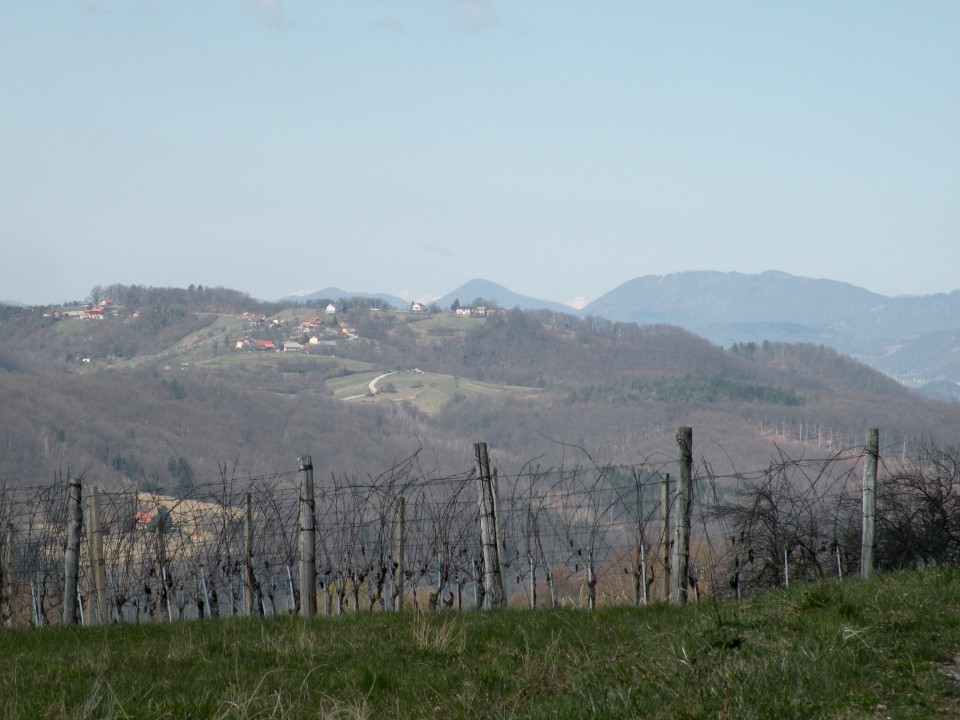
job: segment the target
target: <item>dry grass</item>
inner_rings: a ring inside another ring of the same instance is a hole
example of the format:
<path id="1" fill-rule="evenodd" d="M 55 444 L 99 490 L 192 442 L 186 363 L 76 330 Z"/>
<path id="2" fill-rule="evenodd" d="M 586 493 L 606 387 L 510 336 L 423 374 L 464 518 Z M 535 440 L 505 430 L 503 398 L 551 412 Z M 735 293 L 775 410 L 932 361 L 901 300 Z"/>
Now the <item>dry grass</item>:
<path id="1" fill-rule="evenodd" d="M 436 615 L 429 615 L 418 611 L 413 617 L 413 646 L 422 650 L 430 650 L 457 655 L 463 652 L 466 644 L 466 635 L 461 619 L 458 615 L 449 612 Z"/>

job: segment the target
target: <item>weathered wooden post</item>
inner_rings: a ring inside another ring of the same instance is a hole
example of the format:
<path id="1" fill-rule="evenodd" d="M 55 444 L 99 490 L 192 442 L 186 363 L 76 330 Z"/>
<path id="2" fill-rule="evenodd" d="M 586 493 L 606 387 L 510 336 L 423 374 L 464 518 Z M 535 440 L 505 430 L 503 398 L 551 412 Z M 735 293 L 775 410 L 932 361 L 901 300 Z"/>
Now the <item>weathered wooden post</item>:
<path id="1" fill-rule="evenodd" d="M 31 605 L 33 626 L 38 628 L 42 626 L 42 615 L 40 605 L 40 574 L 39 571 L 36 573 L 35 584 L 32 580 L 30 584 L 31 596 Z"/>
<path id="2" fill-rule="evenodd" d="M 353 570 L 351 579 L 352 585 L 353 604 L 354 610 L 354 614 L 359 614 L 360 610 L 360 603 L 359 599 L 360 589 L 360 578 L 357 572 Z"/>
<path id="3" fill-rule="evenodd" d="M 661 523 L 660 534 L 661 560 L 661 599 L 665 602 L 669 601 L 672 589 L 671 578 L 672 539 L 670 518 L 671 514 L 671 502 L 670 479 L 669 473 L 662 473 L 661 478 L 661 498 L 660 519 Z"/>
<path id="4" fill-rule="evenodd" d="M 300 482 L 300 522 L 301 526 L 299 571 L 300 577 L 300 613 L 302 617 L 309 618 L 314 616 L 316 608 L 316 550 L 315 527 L 315 504 L 312 457 L 308 455 L 299 458 L 298 467 Z"/>
<path id="5" fill-rule="evenodd" d="M 255 609 L 254 584 L 253 558 L 252 551 L 252 500 L 251 495 L 248 491 L 245 495 L 245 506 L 243 532 L 244 556 L 243 570 L 244 576 L 244 612 L 246 617 L 252 617 Z"/>
<path id="6" fill-rule="evenodd" d="M 680 427 L 676 434 L 680 477 L 677 491 L 675 535 L 672 569 L 673 578 L 671 599 L 676 604 L 686 604 L 688 597 L 689 567 L 689 545 L 691 526 L 692 466 L 692 427 Z"/>
<path id="7" fill-rule="evenodd" d="M 648 605 L 647 590 L 646 559 L 645 554 L 645 548 L 643 540 L 641 538 L 640 547 L 640 575 L 641 589 L 640 596 L 644 605 Z M 635 605 L 639 605 L 639 599 L 635 597 Z"/>
<path id="8" fill-rule="evenodd" d="M 879 428 L 871 428 L 867 430 L 866 444 L 864 456 L 863 503 L 862 545 L 861 552 L 861 577 L 866 579 L 871 577 L 874 569 L 876 506 L 876 494 L 879 452 Z"/>
<path id="9" fill-rule="evenodd" d="M 286 563 L 287 586 L 288 600 L 287 605 L 288 611 L 288 615 L 296 614 L 297 610 L 295 591 L 290 565 Z"/>
<path id="10" fill-rule="evenodd" d="M 208 619 L 214 617 L 214 610 L 211 604 L 211 595 L 209 591 L 204 567 L 201 563 L 200 568 L 200 580 L 204 606 L 204 613 L 199 614 L 201 620 L 205 614 Z"/>
<path id="11" fill-rule="evenodd" d="M 102 531 L 99 508 L 99 487 L 94 487 L 89 502 L 89 508 L 90 522 L 88 528 L 88 544 L 93 574 L 96 602 L 96 624 L 108 624 L 108 619 L 107 615 L 105 563 L 103 555 L 103 546 Z M 94 622 L 93 617 L 90 622 Z"/>
<path id="12" fill-rule="evenodd" d="M 591 548 L 588 552 L 586 566 L 586 578 L 588 593 L 588 608 L 592 610 L 596 609 L 596 586 L 597 582 L 594 570 L 593 550 Z"/>
<path id="13" fill-rule="evenodd" d="M 474 581 L 473 579 L 474 596 L 473 601 L 474 609 L 482 609 L 484 600 L 480 564 L 479 560 L 475 558 L 473 561 L 474 574 L 473 575 Z"/>
<path id="14" fill-rule="evenodd" d="M 0 619 L 6 627 L 13 627 L 14 623 L 13 600 L 12 588 L 14 572 L 14 527 L 12 523 L 7 523 L 4 534 L 2 553 L 2 559 L 0 559 Z"/>
<path id="15" fill-rule="evenodd" d="M 475 458 L 478 483 L 480 512 L 481 540 L 484 568 L 484 606 L 494 608 L 505 607 L 506 600 L 500 563 L 499 542 L 497 535 L 496 513 L 488 453 L 486 443 L 478 442 L 475 446 Z"/>
<path id="16" fill-rule="evenodd" d="M 163 607 L 167 606 L 167 617 L 170 618 L 169 601 L 170 590 L 167 581 L 166 569 L 167 565 L 166 544 L 165 536 L 168 531 L 171 522 L 169 512 L 165 506 L 159 506 L 157 510 L 154 537 L 156 548 L 156 559 L 155 574 L 157 591 L 153 599 L 152 618 L 156 623 L 163 620 Z"/>
<path id="17" fill-rule="evenodd" d="M 79 477 L 70 477 L 68 471 L 68 501 L 67 505 L 68 525 L 67 545 L 65 555 L 65 583 L 63 603 L 63 623 L 67 625 L 73 625 L 77 623 L 78 615 L 78 586 L 82 521 L 81 481 Z"/>
<path id="18" fill-rule="evenodd" d="M 77 591 L 80 574 L 80 535 L 83 524 L 83 508 L 80 495 L 80 478 L 70 477 L 68 472 L 67 479 L 67 546 L 63 562 L 63 576 L 64 580 L 63 597 L 63 625 L 77 625 Z"/>
<path id="19" fill-rule="evenodd" d="M 505 535 L 502 528 L 502 519 L 499 502 L 499 478 L 497 469 L 493 468 L 490 474 L 490 490 L 492 503 L 494 522 L 493 526 L 496 541 L 495 545 L 497 562 L 497 566 L 500 576 L 501 588 L 503 588 L 504 606 L 506 606 L 505 575 L 503 571 L 503 567 L 506 560 L 506 554 L 504 546 L 504 539 Z"/>
<path id="20" fill-rule="evenodd" d="M 405 589 L 404 584 L 405 523 L 405 497 L 398 498 L 396 519 L 394 561 L 394 611 L 399 612 L 403 611 Z"/>
<path id="21" fill-rule="evenodd" d="M 161 578 L 163 583 L 164 591 L 163 595 L 166 605 L 168 622 L 172 623 L 173 619 L 172 605 L 170 597 L 170 588 L 172 584 L 167 574 L 166 564 L 161 566 Z"/>
<path id="22" fill-rule="evenodd" d="M 536 568 L 533 555 L 532 553 L 528 553 L 528 561 L 530 578 L 529 597 L 529 605 L 530 609 L 535 609 L 537 600 L 536 593 Z"/>

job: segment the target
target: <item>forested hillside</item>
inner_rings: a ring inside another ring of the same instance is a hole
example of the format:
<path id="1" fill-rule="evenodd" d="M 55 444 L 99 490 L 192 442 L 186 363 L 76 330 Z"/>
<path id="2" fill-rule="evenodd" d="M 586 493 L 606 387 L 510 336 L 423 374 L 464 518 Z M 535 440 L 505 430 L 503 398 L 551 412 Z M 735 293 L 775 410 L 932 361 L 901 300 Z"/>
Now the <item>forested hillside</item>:
<path id="1" fill-rule="evenodd" d="M 479 317 L 388 311 L 373 303 L 340 303 L 336 314 L 325 315 L 326 300 L 310 306 L 260 303 L 241 293 L 220 288 L 163 289 L 113 286 L 94 289 L 90 298 L 110 304 L 34 309 L 0 307 L 0 482 L 29 484 L 70 468 L 105 486 L 129 482 L 173 490 L 224 472 L 254 475 L 292 468 L 298 455 L 312 453 L 322 476 L 376 474 L 421 448 L 421 458 L 450 472 L 470 468 L 472 442 L 484 439 L 502 462 L 519 463 L 565 452 L 565 444 L 580 447 L 599 461 L 631 464 L 656 453 L 671 453 L 676 425 L 694 426 L 696 454 L 708 463 L 760 467 L 780 443 L 800 452 L 825 451 L 862 442 L 865 427 L 880 426 L 885 447 L 900 450 L 923 436 L 950 445 L 960 432 L 960 421 L 950 405 L 926 400 L 866 366 L 820 346 L 741 342 L 726 350 L 670 325 L 641 326 L 546 311 L 503 310 Z"/>

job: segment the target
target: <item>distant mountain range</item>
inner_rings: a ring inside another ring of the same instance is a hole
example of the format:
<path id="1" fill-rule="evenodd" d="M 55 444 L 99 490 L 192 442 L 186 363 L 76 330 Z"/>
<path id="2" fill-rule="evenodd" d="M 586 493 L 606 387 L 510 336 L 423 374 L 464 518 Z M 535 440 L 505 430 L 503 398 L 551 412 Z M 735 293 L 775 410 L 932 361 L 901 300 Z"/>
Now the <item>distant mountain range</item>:
<path id="1" fill-rule="evenodd" d="M 499 284 L 481 279 L 473 279 L 433 302 L 440 308 L 449 309 L 456 299 L 463 305 L 471 305 L 475 300 L 494 301 L 499 307 L 511 309 L 517 307 L 524 309 L 548 309 L 558 312 L 578 313 L 575 309 L 561 303 L 549 301 L 518 294 Z M 291 295 L 281 298 L 279 302 L 304 302 L 316 300 L 337 300 L 343 298 L 375 298 L 383 300 L 398 309 L 409 307 L 412 302 L 393 295 L 383 293 L 353 292 L 334 287 L 329 287 L 321 290 L 304 294 Z"/>
<path id="2" fill-rule="evenodd" d="M 524 310 L 537 309 L 547 309 L 558 312 L 577 314 L 577 310 L 561 303 L 534 298 L 516 293 L 499 284 L 481 279 L 473 279 L 435 301 L 438 307 L 447 309 L 458 299 L 462 305 L 470 305 L 478 298 L 488 301 L 495 301 L 498 307 L 509 309 L 517 307 Z"/>
<path id="3" fill-rule="evenodd" d="M 929 395 L 950 400 L 960 395 L 960 291 L 920 296 L 887 297 L 843 282 L 795 276 L 775 270 L 753 275 L 733 272 L 693 271 L 660 276 L 651 275 L 635 278 L 601 296 L 579 311 L 569 306 L 516 293 L 499 284 L 481 279 L 473 279 L 435 301 L 440 308 L 447 308 L 458 298 L 461 304 L 469 304 L 479 297 L 505 308 L 542 309 L 582 316 L 598 316 L 612 321 L 677 325 L 724 347 L 737 343 L 772 341 L 822 344 L 857 358 L 913 387 L 927 388 Z M 406 307 L 408 301 L 386 294 L 345 292 L 334 287 L 304 297 L 378 297 L 397 307 Z"/>
<path id="4" fill-rule="evenodd" d="M 921 387 L 934 381 L 960 383 L 960 291 L 922 296 L 886 297 L 846 283 L 800 277 L 773 271 L 755 275 L 713 272 L 688 272 L 662 276 L 647 276 L 631 280 L 590 303 L 583 312 L 618 321 L 633 321 L 640 324 L 661 323 L 675 324 L 724 347 L 736 342 L 784 341 L 821 344 L 857 358 L 911 386 Z M 939 398 L 945 395 L 943 384 L 930 386 Z"/>
<path id="5" fill-rule="evenodd" d="M 382 300 L 395 308 L 407 307 L 410 303 L 397 296 L 385 293 L 352 292 L 333 287 L 329 287 L 309 293 L 291 295 L 280 298 L 279 302 L 287 302 L 304 303 L 317 300 L 329 300 L 334 301 L 344 298 L 373 298 Z"/>

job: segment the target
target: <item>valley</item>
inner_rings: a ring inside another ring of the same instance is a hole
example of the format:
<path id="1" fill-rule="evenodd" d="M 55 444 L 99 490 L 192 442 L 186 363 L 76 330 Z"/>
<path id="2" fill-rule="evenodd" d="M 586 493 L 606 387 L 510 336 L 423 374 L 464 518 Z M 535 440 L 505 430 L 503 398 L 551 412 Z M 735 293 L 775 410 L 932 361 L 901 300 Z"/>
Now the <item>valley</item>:
<path id="1" fill-rule="evenodd" d="M 0 449 L 0 473 L 6 483 L 33 484 L 63 469 L 81 467 L 105 487 L 131 482 L 163 487 L 183 480 L 170 474 L 171 459 L 185 459 L 197 480 L 216 477 L 226 465 L 251 474 L 286 470 L 298 455 L 312 452 L 327 475 L 373 476 L 420 448 L 445 473 L 470 468 L 472 442 L 487 441 L 499 464 L 519 466 L 535 457 L 551 463 L 573 445 L 611 463 L 635 464 L 672 451 L 674 429 L 681 424 L 695 427 L 698 462 L 727 471 L 761 466 L 782 447 L 799 454 L 831 452 L 862 443 L 865 427 L 880 426 L 889 452 L 906 453 L 925 437 L 948 443 L 960 435 L 960 419 L 951 404 L 928 400 L 851 358 L 819 345 L 750 341 L 723 348 L 675 326 L 626 323 L 545 310 L 498 309 L 479 318 L 431 308 L 421 313 L 392 310 L 375 301 L 333 300 L 313 306 L 261 303 L 235 291 L 210 287 L 203 292 L 118 286 L 107 289 L 114 307 L 99 320 L 57 317 L 61 309 L 4 308 L 0 317 Z"/>

